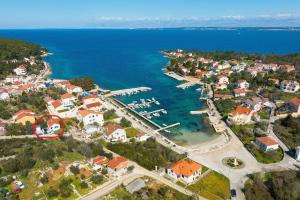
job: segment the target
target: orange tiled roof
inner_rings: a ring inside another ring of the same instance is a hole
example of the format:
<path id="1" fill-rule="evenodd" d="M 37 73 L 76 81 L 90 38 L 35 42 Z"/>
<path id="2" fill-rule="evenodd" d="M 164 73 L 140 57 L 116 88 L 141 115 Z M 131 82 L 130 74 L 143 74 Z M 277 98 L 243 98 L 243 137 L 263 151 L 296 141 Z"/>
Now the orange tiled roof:
<path id="1" fill-rule="evenodd" d="M 198 170 L 202 168 L 202 165 L 194 161 L 190 160 L 181 160 L 174 164 L 173 164 L 171 168 L 173 172 L 177 175 L 183 175 L 187 177 L 191 176 L 193 174 Z"/>
<path id="2" fill-rule="evenodd" d="M 118 129 L 122 129 L 122 127 L 121 126 L 117 124 L 110 123 L 108 124 L 104 127 L 104 131 L 106 135 L 111 135 L 114 131 Z"/>
<path id="3" fill-rule="evenodd" d="M 299 107 L 300 105 L 300 99 L 296 97 L 292 99 L 288 102 L 291 104 L 295 105 Z"/>
<path id="4" fill-rule="evenodd" d="M 246 93 L 246 90 L 243 88 L 236 88 L 235 90 L 234 88 L 234 93 Z"/>
<path id="5" fill-rule="evenodd" d="M 249 115 L 252 111 L 252 110 L 246 107 L 241 106 L 237 106 L 239 107 L 236 107 L 234 111 L 231 113 L 234 115 Z"/>
<path id="6" fill-rule="evenodd" d="M 62 95 L 61 96 L 62 99 L 75 98 L 75 96 L 69 93 L 66 93 Z"/>
<path id="7" fill-rule="evenodd" d="M 275 145 L 279 143 L 272 138 L 273 137 L 266 136 L 264 137 L 257 137 L 256 140 L 263 144 L 267 146 Z"/>
<path id="8" fill-rule="evenodd" d="M 56 100 L 52 102 L 53 107 L 56 108 L 60 107 L 62 104 L 59 100 Z"/>
<path id="9" fill-rule="evenodd" d="M 32 113 L 21 113 L 23 114 L 19 114 L 16 118 L 16 122 L 17 121 L 25 117 L 31 116 L 34 117 L 34 114 Z"/>
<path id="10" fill-rule="evenodd" d="M 98 107 L 102 105 L 100 102 L 94 102 L 96 103 L 87 104 L 86 107 L 89 108 Z"/>
<path id="11" fill-rule="evenodd" d="M 84 117 L 90 114 L 99 114 L 101 113 L 91 110 L 78 110 L 78 114 Z"/>
<path id="12" fill-rule="evenodd" d="M 57 124 L 59 124 L 59 121 L 56 119 L 50 119 L 47 121 L 47 125 L 50 126 Z"/>
<path id="13" fill-rule="evenodd" d="M 98 156 L 94 159 L 93 160 L 93 164 L 101 165 L 104 164 L 108 162 L 106 157 L 104 156 Z"/>
<path id="14" fill-rule="evenodd" d="M 115 169 L 116 168 L 122 163 L 127 161 L 127 159 L 121 156 L 116 156 L 118 157 L 115 157 L 107 163 L 107 166 L 111 168 L 111 169 Z"/>
<path id="15" fill-rule="evenodd" d="M 32 110 L 21 110 L 17 112 L 13 115 L 16 116 L 17 116 L 24 113 L 33 113 Z"/>

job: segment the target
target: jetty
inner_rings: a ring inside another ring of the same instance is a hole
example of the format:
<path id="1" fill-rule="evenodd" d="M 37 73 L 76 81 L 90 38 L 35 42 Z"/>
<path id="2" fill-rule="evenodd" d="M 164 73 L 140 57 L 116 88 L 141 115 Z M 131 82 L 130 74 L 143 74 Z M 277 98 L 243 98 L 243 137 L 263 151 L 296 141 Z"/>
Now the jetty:
<path id="1" fill-rule="evenodd" d="M 165 110 L 166 109 L 157 109 L 159 110 L 150 111 L 152 112 L 148 112 L 138 113 L 143 116 L 147 115 L 151 115 L 152 114 L 161 112 Z"/>
<path id="2" fill-rule="evenodd" d="M 185 79 L 181 76 L 177 74 L 174 72 L 165 72 L 164 74 L 179 81 L 184 81 Z"/>
<path id="3" fill-rule="evenodd" d="M 185 89 L 193 86 L 197 84 L 198 83 L 192 82 L 188 82 L 175 86 L 178 88 Z"/>
<path id="4" fill-rule="evenodd" d="M 134 88 L 124 89 L 111 91 L 110 93 L 105 95 L 107 97 L 113 96 L 117 96 L 122 95 L 122 96 L 127 95 L 138 94 L 136 93 L 142 92 L 146 92 L 151 90 L 151 88 L 147 87 L 136 87 L 138 88 Z"/>
<path id="5" fill-rule="evenodd" d="M 209 111 L 209 109 L 203 109 L 205 110 L 194 111 L 190 111 L 190 114 L 195 115 L 207 114 Z"/>
<path id="6" fill-rule="evenodd" d="M 181 124 L 178 122 L 170 125 L 168 125 L 164 127 L 162 127 L 154 131 L 160 132 L 158 131 L 161 131 L 166 130 L 170 128 L 172 128 L 176 126 L 179 126 Z"/>

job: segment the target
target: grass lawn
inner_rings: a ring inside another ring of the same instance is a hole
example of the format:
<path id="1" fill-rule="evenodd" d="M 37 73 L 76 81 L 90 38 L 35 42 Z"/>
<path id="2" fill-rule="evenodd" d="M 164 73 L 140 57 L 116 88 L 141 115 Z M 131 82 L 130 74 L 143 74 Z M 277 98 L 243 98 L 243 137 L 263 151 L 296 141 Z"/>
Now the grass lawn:
<path id="1" fill-rule="evenodd" d="M 259 115 L 261 119 L 269 119 L 270 115 L 269 112 L 268 112 L 264 110 L 259 112 L 258 111 L 258 115 Z"/>
<path id="2" fill-rule="evenodd" d="M 230 186 L 229 179 L 221 174 L 218 173 L 214 171 L 212 171 L 205 177 L 196 183 L 187 187 L 190 190 L 210 200 L 215 200 L 230 199 Z"/>
<path id="3" fill-rule="evenodd" d="M 136 137 L 136 136 L 139 131 L 136 129 L 132 127 L 129 127 L 125 129 L 127 138 L 131 138 Z"/>
<path id="4" fill-rule="evenodd" d="M 257 149 L 256 147 L 248 147 L 249 150 L 254 156 L 257 160 L 259 162 L 267 164 L 274 163 L 278 162 L 282 160 L 284 155 L 283 152 L 284 151 L 280 148 L 276 150 L 273 150 L 265 152 L 262 151 Z"/>

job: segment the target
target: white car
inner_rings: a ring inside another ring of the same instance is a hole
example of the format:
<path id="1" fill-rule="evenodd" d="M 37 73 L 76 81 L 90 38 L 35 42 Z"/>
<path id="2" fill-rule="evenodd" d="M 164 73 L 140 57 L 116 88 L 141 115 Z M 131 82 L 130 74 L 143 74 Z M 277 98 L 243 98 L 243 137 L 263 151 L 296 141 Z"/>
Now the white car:
<path id="1" fill-rule="evenodd" d="M 15 181 L 15 183 L 19 188 L 23 190 L 25 187 L 25 185 L 20 181 Z"/>

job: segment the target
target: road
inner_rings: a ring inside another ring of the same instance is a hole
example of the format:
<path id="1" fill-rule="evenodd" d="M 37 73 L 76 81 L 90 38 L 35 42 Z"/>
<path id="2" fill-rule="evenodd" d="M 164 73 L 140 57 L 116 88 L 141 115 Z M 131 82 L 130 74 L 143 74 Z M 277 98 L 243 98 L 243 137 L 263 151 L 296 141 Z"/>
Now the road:
<path id="1" fill-rule="evenodd" d="M 78 199 L 83 200 L 94 200 L 98 199 L 103 196 L 108 194 L 114 190 L 114 189 L 123 184 L 127 185 L 129 183 L 137 178 L 146 176 L 156 180 L 184 194 L 191 196 L 193 195 L 193 193 L 186 189 L 161 176 L 160 176 L 156 173 L 145 169 L 141 167 L 135 163 L 131 162 L 135 167 L 132 173 L 123 176 L 118 179 L 111 181 L 108 182 L 100 186 L 88 194 Z M 205 200 L 205 198 L 199 196 L 199 200 Z"/>

